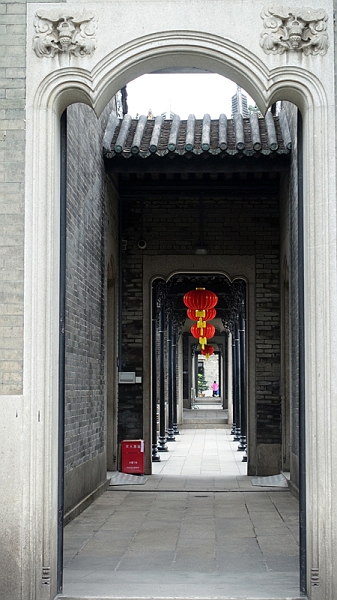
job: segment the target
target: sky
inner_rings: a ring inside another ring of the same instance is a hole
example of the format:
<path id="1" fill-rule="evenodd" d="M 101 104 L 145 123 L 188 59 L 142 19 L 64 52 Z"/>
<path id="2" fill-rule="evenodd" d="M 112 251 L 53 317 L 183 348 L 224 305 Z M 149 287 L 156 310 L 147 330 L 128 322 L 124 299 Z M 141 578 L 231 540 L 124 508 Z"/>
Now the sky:
<path id="1" fill-rule="evenodd" d="M 212 119 L 217 119 L 221 113 L 225 113 L 230 119 L 231 113 L 231 98 L 236 92 L 236 83 L 216 74 L 181 74 L 147 74 L 132 81 L 127 85 L 128 99 L 128 111 L 134 119 L 137 115 L 148 114 L 150 108 L 154 116 L 171 111 L 177 114 L 183 119 L 187 119 L 188 115 L 192 113 L 198 118 L 202 118 L 205 113 L 209 113 Z M 255 105 L 254 101 L 246 94 L 248 98 L 248 105 Z"/>

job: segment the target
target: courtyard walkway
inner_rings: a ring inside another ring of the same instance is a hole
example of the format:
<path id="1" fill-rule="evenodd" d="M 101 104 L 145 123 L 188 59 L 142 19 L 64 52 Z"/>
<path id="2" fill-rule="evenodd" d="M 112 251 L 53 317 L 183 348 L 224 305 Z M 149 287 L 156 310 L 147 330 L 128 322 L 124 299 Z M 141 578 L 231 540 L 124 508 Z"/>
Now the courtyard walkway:
<path id="1" fill-rule="evenodd" d="M 298 502 L 286 487 L 264 487 L 253 485 L 252 478 L 246 476 L 246 466 L 227 428 L 215 429 L 182 429 L 176 441 L 169 444 L 170 452 L 161 454 L 162 461 L 153 465 L 154 474 L 134 485 L 113 485 L 84 512 L 65 527 L 64 560 L 64 594 L 58 597 L 70 600 L 84 599 L 183 598 L 279 600 L 301 598 L 299 591 Z"/>

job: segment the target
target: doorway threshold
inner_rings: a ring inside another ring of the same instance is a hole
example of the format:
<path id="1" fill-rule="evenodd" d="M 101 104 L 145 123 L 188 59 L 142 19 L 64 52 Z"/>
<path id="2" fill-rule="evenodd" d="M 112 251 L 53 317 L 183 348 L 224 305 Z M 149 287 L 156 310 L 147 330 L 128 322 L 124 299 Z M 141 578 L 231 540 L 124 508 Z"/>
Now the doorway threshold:
<path id="1" fill-rule="evenodd" d="M 155 574 L 151 571 L 143 572 L 142 577 L 133 573 L 115 578 L 112 585 L 109 573 L 100 572 L 100 581 L 82 583 L 82 590 L 56 597 L 60 600 L 187 600 L 306 600 L 307 597 L 299 594 L 296 579 L 285 588 L 283 576 L 275 576 L 274 572 L 262 578 L 257 574 L 218 575 L 201 573 L 181 572 L 179 577 L 172 578 L 171 573 L 164 570 Z M 125 579 L 129 580 L 126 586 Z"/>

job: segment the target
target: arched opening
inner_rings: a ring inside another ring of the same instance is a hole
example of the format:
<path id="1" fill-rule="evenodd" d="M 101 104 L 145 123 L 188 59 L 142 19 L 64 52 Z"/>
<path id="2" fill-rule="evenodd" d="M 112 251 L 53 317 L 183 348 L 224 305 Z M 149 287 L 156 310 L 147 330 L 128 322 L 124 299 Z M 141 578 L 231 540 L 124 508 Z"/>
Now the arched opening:
<path id="1" fill-rule="evenodd" d="M 232 283 L 223 275 L 200 273 L 191 274 L 185 273 L 175 275 L 167 280 L 155 279 L 152 283 L 151 377 L 152 417 L 152 462 L 161 462 L 160 453 L 169 451 L 168 442 L 176 442 L 176 436 L 181 428 L 207 428 L 214 429 L 231 426 L 235 439 L 240 442 L 238 449 L 245 452 L 243 463 L 247 460 L 246 450 L 247 424 L 247 381 L 246 328 L 245 283 L 236 280 Z M 209 335 L 212 339 L 198 339 L 199 333 L 195 315 L 185 307 L 183 297 L 197 285 L 209 287 L 217 296 L 217 308 L 210 314 L 205 313 L 205 318 L 210 318 L 210 332 L 205 328 L 205 335 Z M 236 341 L 235 355 L 237 358 L 235 371 L 232 371 L 232 360 L 228 360 L 228 345 L 232 343 L 232 339 Z M 228 420 L 228 410 L 229 396 L 234 407 Z M 237 419 L 231 419 L 234 412 Z M 204 390 L 209 390 L 205 398 Z M 209 366 L 207 361 L 214 359 Z M 229 370 L 231 375 L 229 385 Z M 197 415 L 194 410 L 200 410 Z"/>
<path id="2" fill-rule="evenodd" d="M 160 243 L 175 250 L 171 241 L 175 238 L 175 244 L 179 249 L 179 235 L 171 239 L 169 229 L 172 207 L 177 214 L 180 209 L 177 200 L 173 208 L 167 195 L 164 214 L 158 203 L 158 197 L 153 199 L 155 180 L 161 182 L 161 178 L 152 178 L 148 186 L 152 191 L 143 186 L 141 196 L 138 192 L 141 186 L 138 177 L 135 182 L 124 170 L 122 178 L 116 185 L 119 191 L 122 208 L 120 246 L 122 256 L 120 276 L 123 282 L 118 285 L 122 288 L 122 306 L 124 313 L 122 317 L 123 331 L 122 336 L 131 339 L 131 343 L 124 343 L 123 349 L 121 373 L 134 373 L 136 378 L 142 378 L 143 372 L 138 370 L 136 357 L 148 355 L 148 346 L 136 340 L 142 336 L 139 326 L 135 329 L 134 324 L 142 314 L 143 331 L 148 331 L 147 323 L 150 319 L 149 311 L 144 308 L 151 305 L 151 296 L 147 302 L 146 293 L 153 275 L 153 265 L 151 261 L 157 259 L 155 266 L 159 274 L 165 262 L 164 273 L 165 279 L 172 280 L 177 275 L 171 276 L 166 272 L 170 266 L 170 261 L 180 262 L 179 251 L 175 254 L 163 252 L 162 264 L 158 261 L 156 244 Z M 267 259 L 268 266 L 264 266 L 262 240 L 258 259 L 260 282 L 256 274 L 256 258 L 248 258 L 247 245 L 252 244 L 248 229 L 238 229 L 238 239 L 230 238 L 230 234 L 236 221 L 220 217 L 220 202 L 216 203 L 213 215 L 211 211 L 212 198 L 208 192 L 209 204 L 206 211 L 211 223 L 218 219 L 223 225 L 222 237 L 226 240 L 227 248 L 231 247 L 231 252 L 223 250 L 222 246 L 218 243 L 217 253 L 211 252 L 207 257 L 209 261 L 205 276 L 211 278 L 209 271 L 214 270 L 214 261 L 223 267 L 225 263 L 233 279 L 239 275 L 247 277 L 252 297 L 250 310 L 260 315 L 260 349 L 254 349 L 254 356 L 260 352 L 259 358 L 263 365 L 260 369 L 260 378 L 266 381 L 265 388 L 274 391 L 278 376 L 274 374 L 271 380 L 266 374 L 266 363 L 271 363 L 271 370 L 275 368 L 276 363 L 270 359 L 271 351 L 265 351 L 264 345 L 269 342 L 269 346 L 277 340 L 276 327 L 269 324 L 269 316 L 276 311 L 274 296 L 277 277 L 279 257 L 278 252 L 273 257 L 271 249 L 279 235 L 278 209 L 279 193 L 265 181 L 263 186 L 260 181 L 255 190 L 250 179 L 248 184 L 246 178 L 239 176 L 235 184 L 229 177 L 234 192 L 231 200 L 235 199 L 236 205 L 232 204 L 231 209 L 239 220 L 239 214 L 246 209 L 246 221 L 252 220 L 261 227 L 263 237 L 267 239 L 268 254 Z M 260 406 L 260 419 L 256 420 L 256 405 L 253 401 L 249 403 L 251 433 L 249 437 L 248 464 L 251 474 L 261 474 L 274 473 L 281 461 L 280 448 L 274 447 L 271 453 L 271 443 L 265 443 L 262 421 L 268 422 L 268 434 L 277 447 L 281 442 L 271 435 L 271 422 L 261 418 L 262 410 Z M 121 439 L 128 439 L 142 435 L 151 418 L 151 408 L 148 402 L 141 402 L 138 388 L 125 387 L 125 391 L 120 391 L 119 396 Z M 240 352 L 241 324 L 234 316 L 231 332 L 232 352 L 231 370 L 232 374 L 232 393 L 235 400 L 232 411 L 235 427 L 234 433 L 239 436 L 239 441 L 245 450 L 242 428 L 242 410 L 240 389 L 245 388 L 242 383 L 238 366 L 242 360 Z M 159 432 L 165 446 L 166 426 L 169 434 L 173 422 L 169 407 L 163 418 L 163 430 Z M 183 210 L 190 209 L 191 214 L 200 214 L 199 198 L 196 203 L 193 197 L 187 201 L 185 196 Z M 193 263 L 193 269 L 196 277 L 197 270 L 195 254 L 185 250 L 185 254 L 182 263 L 186 265 Z M 148 223 L 154 220 L 160 229 L 160 234 L 151 235 Z M 271 285 L 268 298 L 264 298 L 265 278 L 268 271 L 268 281 Z M 258 204 L 258 198 L 262 188 L 264 200 L 270 196 L 272 207 L 266 202 Z M 256 365 L 249 374 L 249 381 L 258 378 Z M 253 300 L 257 289 L 260 304 L 265 303 L 262 311 Z M 149 389 L 143 381 L 142 395 L 144 399 L 148 394 Z M 247 200 L 249 196 L 250 206 L 257 203 L 247 217 Z M 263 333 L 266 327 L 269 332 L 275 327 L 274 333 L 268 338 Z M 148 449 L 151 432 L 150 426 L 148 436 L 143 434 Z M 156 413 L 156 407 L 152 405 L 152 435 L 154 430 L 153 417 Z M 251 328 L 255 330 L 256 316 L 251 322 Z M 128 370 L 131 361 L 137 368 Z M 251 335 L 251 339 L 258 337 L 256 331 Z M 223 192 L 216 191 L 216 199 Z M 227 375 L 229 379 L 229 360 L 227 366 Z M 192 221 L 189 231 L 194 230 Z M 270 303 L 274 310 L 265 306 Z M 198 181 L 201 187 L 201 179 L 195 177 Z M 188 271 L 185 265 L 185 279 Z M 163 231 L 163 223 L 165 223 L 165 235 Z M 272 318 L 277 319 L 277 315 L 273 314 Z M 252 387 L 256 388 L 256 384 L 251 383 Z M 140 414 L 144 420 L 141 424 Z M 170 378 L 167 372 L 167 383 Z M 186 262 L 186 254 L 190 258 Z M 165 186 L 167 191 L 168 185 L 166 181 Z M 188 191 L 187 198 L 192 193 Z M 209 185 L 208 179 L 204 184 Z M 162 365 L 159 372 L 164 370 Z M 163 326 L 166 332 L 167 325 Z M 271 176 L 270 180 L 275 182 Z M 258 432 L 256 425 L 260 428 Z"/>
<path id="3" fill-rule="evenodd" d="M 288 84 L 287 93 L 288 99 L 297 100 L 299 105 L 305 108 L 304 105 L 304 101 L 301 100 L 304 96 L 300 90 L 301 85 L 304 88 L 303 78 L 299 77 L 301 83 L 299 86 L 294 80 L 293 84 L 290 82 L 289 84 L 289 74 L 285 69 L 283 73 L 280 73 L 280 77 L 278 83 L 270 94 L 266 103 L 268 105 L 270 98 L 276 99 L 281 92 L 280 91 L 282 88 L 283 82 L 288 81 L 287 86 Z M 240 84 L 242 82 L 247 83 L 250 74 L 248 69 L 252 67 L 252 65 L 248 58 L 248 63 L 249 67 L 241 65 L 241 71 L 238 66 L 237 69 L 236 75 L 240 72 L 240 76 L 236 77 Z M 256 85 L 256 93 L 262 97 L 263 95 L 261 90 L 267 89 L 267 86 L 260 84 L 264 77 L 268 80 L 268 74 L 263 68 L 259 71 L 261 79 L 260 83 L 256 81 L 256 78 L 252 77 Z M 91 84 L 86 88 L 87 82 L 82 81 L 78 86 L 78 89 L 81 88 L 81 99 L 85 98 L 88 103 L 91 93 L 89 89 Z M 35 250 L 35 254 L 37 254 L 36 250 L 40 250 L 44 245 L 44 241 L 37 236 L 36 240 L 34 237 L 32 244 Z M 101 93 L 99 101 L 96 104 L 97 111 L 101 101 L 104 105 L 104 95 L 106 92 L 109 96 L 109 92 L 105 91 L 109 88 L 101 85 L 100 89 Z M 46 116 L 47 126 L 47 132 L 54 131 L 54 127 L 53 116 L 48 115 Z M 37 195 L 38 199 L 40 198 L 39 202 L 41 202 L 41 192 L 45 190 L 45 188 L 50 189 L 50 184 L 45 184 L 41 186 L 40 181 L 39 183 L 38 190 L 40 194 Z M 65 95 L 62 96 L 62 91 L 60 88 L 57 93 L 59 93 L 59 98 L 62 98 L 58 106 L 61 108 L 63 102 L 66 103 Z M 47 286 L 48 289 L 52 289 L 52 284 L 48 277 L 46 268 L 43 270 L 44 276 L 49 282 Z M 225 61 L 225 65 L 220 69 L 226 72 L 232 68 L 228 66 L 230 60 L 226 59 Z M 309 138 L 312 132 L 310 124 L 306 123 L 306 134 Z M 38 330 L 45 328 L 45 324 L 38 325 L 34 320 L 34 327 Z M 213 61 L 211 58 L 209 64 L 217 65 L 218 61 L 214 53 Z M 114 83 L 116 90 L 119 86 L 120 80 L 115 76 Z M 40 298 L 35 298 L 34 307 L 38 306 L 40 302 L 42 302 Z M 136 71 L 137 69 L 135 60 L 133 58 L 133 66 L 132 68 Z M 50 322 L 47 328 L 51 326 L 51 330 L 55 330 L 55 323 L 50 326 Z M 73 94 L 72 99 L 78 93 L 73 91 L 70 93 Z M 57 85 L 54 80 L 53 85 L 54 89 L 56 89 Z M 50 261 L 50 253 L 48 250 L 48 260 Z M 41 145 L 40 151 L 43 150 L 43 141 Z M 54 488 L 52 485 L 50 489 L 54 490 L 55 484 L 54 480 Z M 40 119 L 44 122 L 45 115 Z M 314 87 L 315 87 L 313 82 L 311 90 L 312 91 Z M 244 85 L 248 90 L 248 85 Z M 290 91 L 289 91 L 291 84 L 292 87 Z M 312 94 L 316 93 L 316 89 Z M 40 314 L 38 310 L 36 314 Z M 32 383 L 36 384 L 36 380 Z M 128 72 L 126 68 L 125 73 Z M 252 89 L 254 86 L 252 83 Z M 56 210 L 57 208 L 57 202 L 56 204 Z M 128 77 L 125 75 L 126 79 Z M 41 98 L 43 95 L 41 93 Z M 43 200 L 41 205 L 43 205 Z M 164 50 L 167 51 L 167 48 Z M 298 75 L 298 72 L 295 74 Z M 54 273 L 54 270 L 51 271 Z M 131 73 L 131 66 L 130 71 Z M 54 264 L 52 260 L 51 261 Z M 55 461 L 55 455 L 54 458 Z"/>
<path id="4" fill-rule="evenodd" d="M 233 440 L 238 442 L 238 451 L 244 452 L 242 462 L 247 462 L 247 370 L 248 360 L 246 350 L 246 288 L 244 281 L 236 280 L 232 282 L 225 275 L 201 273 L 178 273 L 167 280 L 157 279 L 152 280 L 151 349 L 152 444 L 152 463 L 165 462 L 151 472 L 165 474 L 166 470 L 173 474 L 169 451 L 175 450 L 176 443 L 185 429 L 212 430 L 232 428 Z M 184 303 L 185 294 L 192 293 L 196 285 L 211 291 L 215 295 L 217 308 L 205 314 L 207 321 L 201 322 Z M 219 475 L 226 475 L 226 465 L 214 454 L 211 475 L 208 470 L 209 464 L 201 465 L 200 474 L 207 478 L 219 470 Z M 210 339 L 200 338 L 197 322 L 206 325 L 202 335 L 208 335 Z M 175 475 L 185 474 L 184 467 L 179 466 Z M 229 361 L 228 345 L 235 345 Z M 233 384 L 229 391 L 228 381 L 230 372 Z M 216 360 L 208 367 L 207 363 L 212 357 Z M 228 404 L 232 405 L 228 419 Z M 210 392 L 205 397 L 204 389 Z M 202 448 L 199 457 L 202 463 Z M 221 455 L 221 439 L 219 451 Z M 207 322 L 210 326 L 208 333 Z M 192 467 L 186 466 L 187 471 Z"/>
<path id="5" fill-rule="evenodd" d="M 246 155 L 241 156 L 237 147 L 227 147 L 233 158 L 223 161 L 220 153 L 208 157 L 207 161 L 197 152 L 188 156 L 185 148 L 174 158 L 167 154 L 164 146 L 152 154 L 144 147 L 140 156 L 132 157 L 133 140 L 142 124 L 141 120 L 133 122 L 126 118 L 112 134 L 111 147 L 107 152 L 106 162 L 109 175 L 120 173 L 119 191 L 122 198 L 125 246 L 124 263 L 127 276 L 143 280 L 143 298 L 136 299 L 138 314 L 133 313 L 135 322 L 142 316 L 144 337 L 138 343 L 143 355 L 143 364 L 150 365 L 149 345 L 143 341 L 151 339 L 149 314 L 141 308 L 152 305 L 148 289 L 152 279 L 161 275 L 167 281 L 172 277 L 171 272 L 189 272 L 189 264 L 195 273 L 214 272 L 215 267 L 230 274 L 231 280 L 243 275 L 249 283 L 249 296 L 251 300 L 250 335 L 252 366 L 250 373 L 252 407 L 256 413 L 251 420 L 249 475 L 269 475 L 280 471 L 280 420 L 281 410 L 279 401 L 280 357 L 279 303 L 280 219 L 281 182 L 289 166 L 287 152 L 270 160 L 270 150 L 259 162 Z M 120 133 L 129 120 L 130 131 L 125 149 L 114 151 L 120 140 Z M 148 428 L 146 439 L 150 439 L 151 413 L 144 404 L 142 414 L 144 429 Z M 150 373 L 147 368 L 144 372 L 143 391 L 150 388 Z M 143 136 L 149 141 L 157 123 L 151 123 Z M 134 312 L 136 304 L 125 296 L 122 304 L 131 306 Z M 147 473 L 151 472 L 149 444 L 147 444 Z M 171 126 L 169 122 L 161 124 L 167 140 L 170 134 L 166 130 Z M 238 119 L 228 122 L 228 132 L 232 126 L 233 136 Z M 195 122 L 195 131 L 202 128 L 206 119 Z M 132 401 L 130 388 L 126 388 L 128 406 Z M 212 123 L 213 131 L 222 124 L 220 120 Z M 200 236 L 201 222 L 203 242 L 200 253 Z M 131 317 L 125 314 L 125 321 L 129 326 Z M 248 127 L 253 119 L 247 118 L 244 125 Z M 182 122 L 181 131 L 188 126 L 188 122 Z M 189 382 L 186 389 L 196 388 Z M 282 151 L 281 143 L 274 146 Z M 139 240 L 146 243 L 139 248 Z M 265 122 L 261 117 L 259 127 Z M 261 343 L 255 344 L 258 336 Z"/>

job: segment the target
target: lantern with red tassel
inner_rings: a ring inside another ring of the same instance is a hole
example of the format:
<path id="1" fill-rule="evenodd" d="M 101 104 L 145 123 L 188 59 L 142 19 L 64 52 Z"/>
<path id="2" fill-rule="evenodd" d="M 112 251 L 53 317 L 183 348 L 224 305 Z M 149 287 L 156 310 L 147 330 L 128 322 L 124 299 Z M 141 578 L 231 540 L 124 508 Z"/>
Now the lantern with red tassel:
<path id="1" fill-rule="evenodd" d="M 210 345 L 206 345 L 204 349 L 201 350 L 201 354 L 205 356 L 206 358 L 206 360 L 208 360 L 210 356 L 214 354 L 214 347 Z"/>

